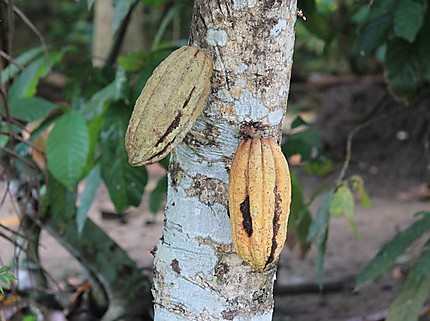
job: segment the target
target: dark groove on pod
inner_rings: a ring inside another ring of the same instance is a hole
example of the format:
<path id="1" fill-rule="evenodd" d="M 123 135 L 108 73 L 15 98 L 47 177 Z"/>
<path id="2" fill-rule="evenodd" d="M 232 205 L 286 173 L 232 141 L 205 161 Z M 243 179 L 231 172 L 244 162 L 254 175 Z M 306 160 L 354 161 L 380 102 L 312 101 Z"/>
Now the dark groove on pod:
<path id="1" fill-rule="evenodd" d="M 249 194 L 245 199 L 240 205 L 240 209 L 243 218 L 242 225 L 248 236 L 250 238 L 253 232 L 251 215 L 250 214 L 250 205 Z"/>
<path id="2" fill-rule="evenodd" d="M 171 132 L 179 126 L 182 117 L 182 113 L 180 111 L 178 114 L 169 126 L 166 131 L 159 139 L 155 145 L 155 147 L 158 147 Z M 155 155 L 154 157 L 151 158 L 155 158 Z M 163 150 L 165 150 L 164 148 Z"/>
<path id="3" fill-rule="evenodd" d="M 275 197 L 275 207 L 273 221 L 273 230 L 272 243 L 271 250 L 270 254 L 266 263 L 266 266 L 274 261 L 274 254 L 278 246 L 276 239 L 276 237 L 279 231 L 280 227 L 279 221 L 282 213 L 282 208 L 281 210 L 280 205 L 282 201 L 281 195 L 278 192 L 276 184 L 273 192 L 274 192 Z"/>

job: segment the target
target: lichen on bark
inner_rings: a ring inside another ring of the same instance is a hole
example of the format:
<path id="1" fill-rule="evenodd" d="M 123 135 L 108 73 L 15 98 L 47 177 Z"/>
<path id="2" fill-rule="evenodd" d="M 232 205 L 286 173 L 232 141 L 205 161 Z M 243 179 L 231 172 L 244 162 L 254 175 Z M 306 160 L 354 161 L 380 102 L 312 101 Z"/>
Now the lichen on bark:
<path id="1" fill-rule="evenodd" d="M 214 74 L 212 78 L 212 91 L 202 115 L 184 141 L 172 153 L 163 237 L 159 244 L 154 263 L 154 281 L 155 321 L 198 320 L 271 320 L 273 311 L 273 286 L 276 268 L 272 268 L 260 273 L 254 271 L 237 256 L 232 245 L 231 227 L 226 202 L 222 194 L 228 190 L 228 172 L 239 141 L 246 135 L 244 128 L 252 125 L 262 136 L 279 138 L 281 134 L 281 124 L 286 107 L 292 63 L 296 14 L 296 1 L 276 0 L 253 0 L 215 1 L 195 0 L 190 43 L 206 50 L 212 55 L 214 62 Z M 206 139 L 202 133 L 209 133 Z"/>

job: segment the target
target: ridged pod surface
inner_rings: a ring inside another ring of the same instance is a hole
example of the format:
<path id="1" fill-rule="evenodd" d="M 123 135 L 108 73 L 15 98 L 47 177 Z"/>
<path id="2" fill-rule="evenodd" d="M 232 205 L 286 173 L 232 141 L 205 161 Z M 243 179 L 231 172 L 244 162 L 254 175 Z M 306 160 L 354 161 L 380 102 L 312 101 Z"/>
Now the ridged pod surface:
<path id="1" fill-rule="evenodd" d="M 229 177 L 229 211 L 232 227 L 233 241 L 238 255 L 254 269 L 260 271 L 276 262 L 285 243 L 291 198 L 291 184 L 288 164 L 279 146 L 272 138 L 253 138 L 240 141 L 233 161 Z"/>
<path id="2" fill-rule="evenodd" d="M 210 91 L 210 82 L 213 70 L 212 58 L 204 51 L 197 47 L 191 46 L 184 46 L 174 51 L 156 68 L 146 84 L 136 102 L 128 127 L 125 138 L 125 144 L 129 159 L 129 163 L 134 166 L 154 163 L 162 159 L 175 147 L 181 142 L 192 127 L 197 118 L 202 112 Z"/>

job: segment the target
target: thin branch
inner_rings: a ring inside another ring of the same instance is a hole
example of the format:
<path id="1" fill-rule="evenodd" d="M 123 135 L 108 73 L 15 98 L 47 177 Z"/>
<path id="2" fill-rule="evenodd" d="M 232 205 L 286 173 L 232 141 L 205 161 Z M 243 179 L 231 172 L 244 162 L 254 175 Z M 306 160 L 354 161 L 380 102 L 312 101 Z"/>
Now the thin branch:
<path id="1" fill-rule="evenodd" d="M 341 185 L 341 184 L 344 179 L 345 175 L 350 163 L 352 154 L 352 141 L 354 137 L 358 132 L 367 127 L 381 121 L 411 110 L 410 108 L 403 106 L 390 112 L 377 117 L 371 119 L 354 127 L 348 134 L 347 138 L 346 147 L 346 154 L 344 162 L 340 173 L 336 181 L 337 186 Z"/>
<path id="2" fill-rule="evenodd" d="M 9 55 L 5 52 L 2 50 L 0 50 L 0 56 L 7 60 L 10 63 L 14 65 L 22 71 L 25 70 L 25 67 L 20 64 Z"/>
<path id="3" fill-rule="evenodd" d="M 0 95 L 1 95 L 4 102 L 4 105 L 6 113 L 6 117 L 8 132 L 9 138 L 13 145 L 13 135 L 12 124 L 11 119 L 12 119 L 6 93 L 0 87 Z"/>
<path id="4" fill-rule="evenodd" d="M 0 151 L 3 151 L 12 156 L 18 159 L 24 163 L 29 167 L 35 170 L 39 169 L 38 168 L 37 165 L 34 164 L 30 161 L 26 159 L 13 150 L 12 150 L 9 148 L 4 147 L 0 147 Z"/>
<path id="5" fill-rule="evenodd" d="M 3 0 L 4 4 L 5 3 L 12 8 L 13 12 L 20 17 L 23 22 L 28 26 L 39 39 L 44 49 L 45 55 L 48 56 L 48 52 L 46 43 L 44 38 L 42 34 L 38 29 L 18 7 L 14 4 L 13 4 L 11 0 Z"/>
<path id="6" fill-rule="evenodd" d="M 419 101 L 418 101 L 413 105 L 409 107 L 405 106 L 400 107 L 389 112 L 376 117 L 371 118 L 356 126 L 348 133 L 346 145 L 346 153 L 344 162 L 342 168 L 338 177 L 336 180 L 336 186 L 341 185 L 345 177 L 346 172 L 349 167 L 351 159 L 352 153 L 352 141 L 354 137 L 359 131 L 372 125 L 379 122 L 412 110 L 417 108 L 420 106 L 421 102 L 426 100 L 430 95 L 430 91 L 421 96 Z"/>

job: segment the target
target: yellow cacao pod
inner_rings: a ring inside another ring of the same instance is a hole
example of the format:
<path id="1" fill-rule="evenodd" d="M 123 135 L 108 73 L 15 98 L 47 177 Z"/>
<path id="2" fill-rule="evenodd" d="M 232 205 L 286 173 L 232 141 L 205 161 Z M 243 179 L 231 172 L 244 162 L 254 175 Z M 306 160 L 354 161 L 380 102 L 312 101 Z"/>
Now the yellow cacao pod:
<path id="1" fill-rule="evenodd" d="M 288 165 L 279 145 L 271 138 L 253 138 L 241 141 L 233 160 L 229 177 L 229 211 L 232 228 L 233 240 L 237 254 L 254 269 L 260 271 L 276 262 L 283 247 L 286 239 L 291 197 L 291 183 Z"/>
<path id="2" fill-rule="evenodd" d="M 210 81 L 213 69 L 212 64 L 212 59 L 209 54 L 197 47 L 191 46 L 184 46 L 174 51 L 156 68 L 146 84 L 136 102 L 128 127 L 125 138 L 125 143 L 130 165 L 137 166 L 153 163 L 162 159 L 175 147 L 181 142 L 192 127 L 197 117 L 201 114 L 210 91 Z"/>

